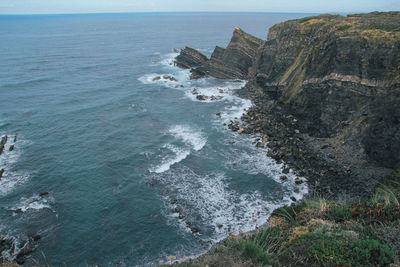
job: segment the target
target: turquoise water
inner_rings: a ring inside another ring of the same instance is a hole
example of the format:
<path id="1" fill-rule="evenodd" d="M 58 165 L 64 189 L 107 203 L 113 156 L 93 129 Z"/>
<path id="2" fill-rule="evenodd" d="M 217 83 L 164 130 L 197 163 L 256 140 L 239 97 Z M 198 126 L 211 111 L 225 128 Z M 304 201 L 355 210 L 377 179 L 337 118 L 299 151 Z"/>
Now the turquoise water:
<path id="1" fill-rule="evenodd" d="M 293 193 L 294 176 L 290 174 L 288 182 L 280 182 L 281 166 L 267 157 L 265 149 L 254 148 L 254 137 L 239 135 L 230 131 L 225 124 L 237 119 L 252 103 L 236 96 L 234 92 L 244 86 L 244 81 L 221 81 L 214 79 L 188 80 L 189 73 L 173 67 L 173 48 L 182 48 L 188 44 L 210 55 L 216 45 L 227 46 L 235 25 L 260 38 L 266 39 L 268 27 L 285 20 L 306 16 L 303 14 L 180 13 L 155 14 L 71 15 L 43 16 L 0 16 L 0 135 L 10 135 L 5 152 L 0 157 L 0 168 L 6 168 L 0 184 L 0 232 L 14 238 L 18 245 L 28 234 L 40 234 L 41 238 L 31 258 L 54 265 L 81 266 L 99 264 L 103 266 L 121 266 L 150 265 L 168 261 L 166 256 L 192 257 L 203 253 L 214 243 L 226 237 L 227 233 L 251 230 L 265 222 L 273 208 L 290 202 L 290 196 L 300 197 L 306 189 L 297 194 Z M 193 93 L 194 88 L 202 95 L 218 97 L 216 101 L 198 101 Z M 156 76 L 173 75 L 178 82 L 163 79 L 152 81 Z M 10 153 L 8 149 L 13 143 L 16 149 Z M 201 232 L 192 233 L 193 226 Z M 40 192 L 50 192 L 40 198 Z M 17 133 L 17 142 L 12 141 Z"/>

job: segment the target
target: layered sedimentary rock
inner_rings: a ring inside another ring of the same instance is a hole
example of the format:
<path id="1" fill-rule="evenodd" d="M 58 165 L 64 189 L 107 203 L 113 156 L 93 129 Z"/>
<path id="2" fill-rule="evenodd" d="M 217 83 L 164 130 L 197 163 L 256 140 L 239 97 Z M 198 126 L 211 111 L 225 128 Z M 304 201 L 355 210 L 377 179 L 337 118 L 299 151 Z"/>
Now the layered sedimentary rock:
<path id="1" fill-rule="evenodd" d="M 262 45 L 263 41 L 246 33 L 239 28 L 235 28 L 232 38 L 227 48 L 216 47 L 210 58 L 199 64 L 192 66 L 192 78 L 195 79 L 209 76 L 224 79 L 247 79 L 248 77 L 249 68 L 253 65 L 253 61 L 257 52 L 257 49 Z M 176 59 L 177 66 L 188 66 L 186 53 L 186 47 Z M 193 54 L 196 54 L 200 52 L 189 51 Z M 196 63 L 200 63 L 198 60 Z"/>
<path id="2" fill-rule="evenodd" d="M 296 128 L 303 133 L 306 150 L 314 156 L 321 156 L 320 162 L 329 171 L 318 175 L 341 184 L 336 187 L 346 194 L 352 194 L 352 184 L 367 191 L 374 186 L 379 179 L 388 172 L 385 168 L 392 168 L 400 162 L 400 18 L 400 13 L 378 13 L 350 15 L 346 17 L 326 15 L 291 21 L 276 25 L 270 29 L 268 39 L 257 54 L 252 70 L 253 75 L 247 88 L 252 91 L 259 106 L 264 110 L 275 110 L 278 106 L 297 119 Z M 328 147 L 324 151 L 320 150 L 323 146 Z M 314 179 L 320 182 L 325 179 Z"/>
<path id="3" fill-rule="evenodd" d="M 324 192 L 328 192 L 330 187 L 343 196 L 361 195 L 369 190 L 400 161 L 400 12 L 381 13 L 376 12 L 367 14 L 355 14 L 345 17 L 337 15 L 324 15 L 289 21 L 273 26 L 269 31 L 268 38 L 265 42 L 257 41 L 243 42 L 245 34 L 236 30 L 228 49 L 216 48 L 212 57 L 201 66 L 193 70 L 194 76 L 207 75 L 220 78 L 240 78 L 249 80 L 245 89 L 250 92 L 255 105 L 244 117 L 245 124 L 243 128 L 245 133 L 262 132 L 267 136 L 270 155 L 278 160 L 283 160 L 307 178 L 316 187 L 322 187 Z"/>
<path id="4" fill-rule="evenodd" d="M 188 69 L 199 66 L 203 64 L 208 60 L 207 56 L 206 56 L 197 50 L 188 46 L 187 46 L 182 50 L 181 50 L 179 55 L 177 56 L 176 61 L 176 65 L 181 68 Z"/>

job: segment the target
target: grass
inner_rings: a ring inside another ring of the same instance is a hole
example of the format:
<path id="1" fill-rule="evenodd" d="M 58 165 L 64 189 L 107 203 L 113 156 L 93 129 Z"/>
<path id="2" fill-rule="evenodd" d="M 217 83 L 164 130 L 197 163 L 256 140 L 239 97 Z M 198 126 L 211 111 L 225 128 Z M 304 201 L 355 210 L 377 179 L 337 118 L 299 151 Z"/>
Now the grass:
<path id="1" fill-rule="evenodd" d="M 192 261 L 188 262 L 183 266 L 324 266 L 388 266 L 393 263 L 399 265 L 400 251 L 400 165 L 377 186 L 368 199 L 359 202 L 349 203 L 342 203 L 322 198 L 308 199 L 295 206 L 279 208 L 273 212 L 269 221 L 271 226 L 254 234 L 232 237 L 220 244 L 212 251 Z"/>

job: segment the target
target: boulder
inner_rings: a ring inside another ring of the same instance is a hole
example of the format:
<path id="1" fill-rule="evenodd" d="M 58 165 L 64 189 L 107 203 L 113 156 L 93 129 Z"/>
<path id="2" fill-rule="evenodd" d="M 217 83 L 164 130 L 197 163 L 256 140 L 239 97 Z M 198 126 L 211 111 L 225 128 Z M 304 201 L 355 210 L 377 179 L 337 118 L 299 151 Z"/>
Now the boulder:
<path id="1" fill-rule="evenodd" d="M 264 148 L 265 146 L 266 145 L 262 142 L 257 142 L 256 147 L 260 148 Z"/>
<path id="2" fill-rule="evenodd" d="M 295 184 L 298 185 L 302 184 L 303 182 L 304 181 L 299 178 L 295 178 Z"/>
<path id="3" fill-rule="evenodd" d="M 286 181 L 288 179 L 287 176 L 283 176 L 285 175 L 281 176 L 280 177 L 281 182 L 282 181 Z"/>
<path id="4" fill-rule="evenodd" d="M 208 96 L 202 95 L 197 95 L 196 98 L 197 100 L 204 101 L 208 99 Z"/>
<path id="5" fill-rule="evenodd" d="M 170 75 L 163 75 L 163 79 L 165 80 L 169 80 L 175 82 L 179 81 L 174 77 Z"/>

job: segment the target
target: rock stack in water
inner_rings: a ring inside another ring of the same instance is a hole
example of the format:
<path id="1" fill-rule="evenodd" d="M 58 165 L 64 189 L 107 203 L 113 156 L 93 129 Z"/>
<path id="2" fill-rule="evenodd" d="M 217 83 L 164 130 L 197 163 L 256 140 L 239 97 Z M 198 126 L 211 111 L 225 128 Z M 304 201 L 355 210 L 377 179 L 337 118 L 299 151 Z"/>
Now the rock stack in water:
<path id="1" fill-rule="evenodd" d="M 2 137 L 2 138 L 0 142 L 0 155 L 3 153 L 5 145 L 7 142 L 8 138 L 9 137 L 6 136 Z"/>
<path id="2" fill-rule="evenodd" d="M 206 56 L 197 50 L 188 46 L 186 46 L 180 53 L 176 58 L 176 66 L 181 67 L 179 68 L 189 69 L 195 67 L 197 67 L 203 64 L 208 60 L 207 56 Z"/>
<path id="3" fill-rule="evenodd" d="M 238 27 L 234 30 L 232 38 L 227 48 L 216 47 L 210 59 L 195 49 L 187 47 L 181 51 L 180 55 L 176 59 L 176 66 L 184 68 L 191 68 L 191 78 L 194 79 L 202 78 L 207 76 L 224 79 L 247 79 L 250 67 L 251 67 L 258 49 L 263 44 L 262 40 L 246 33 Z"/>

